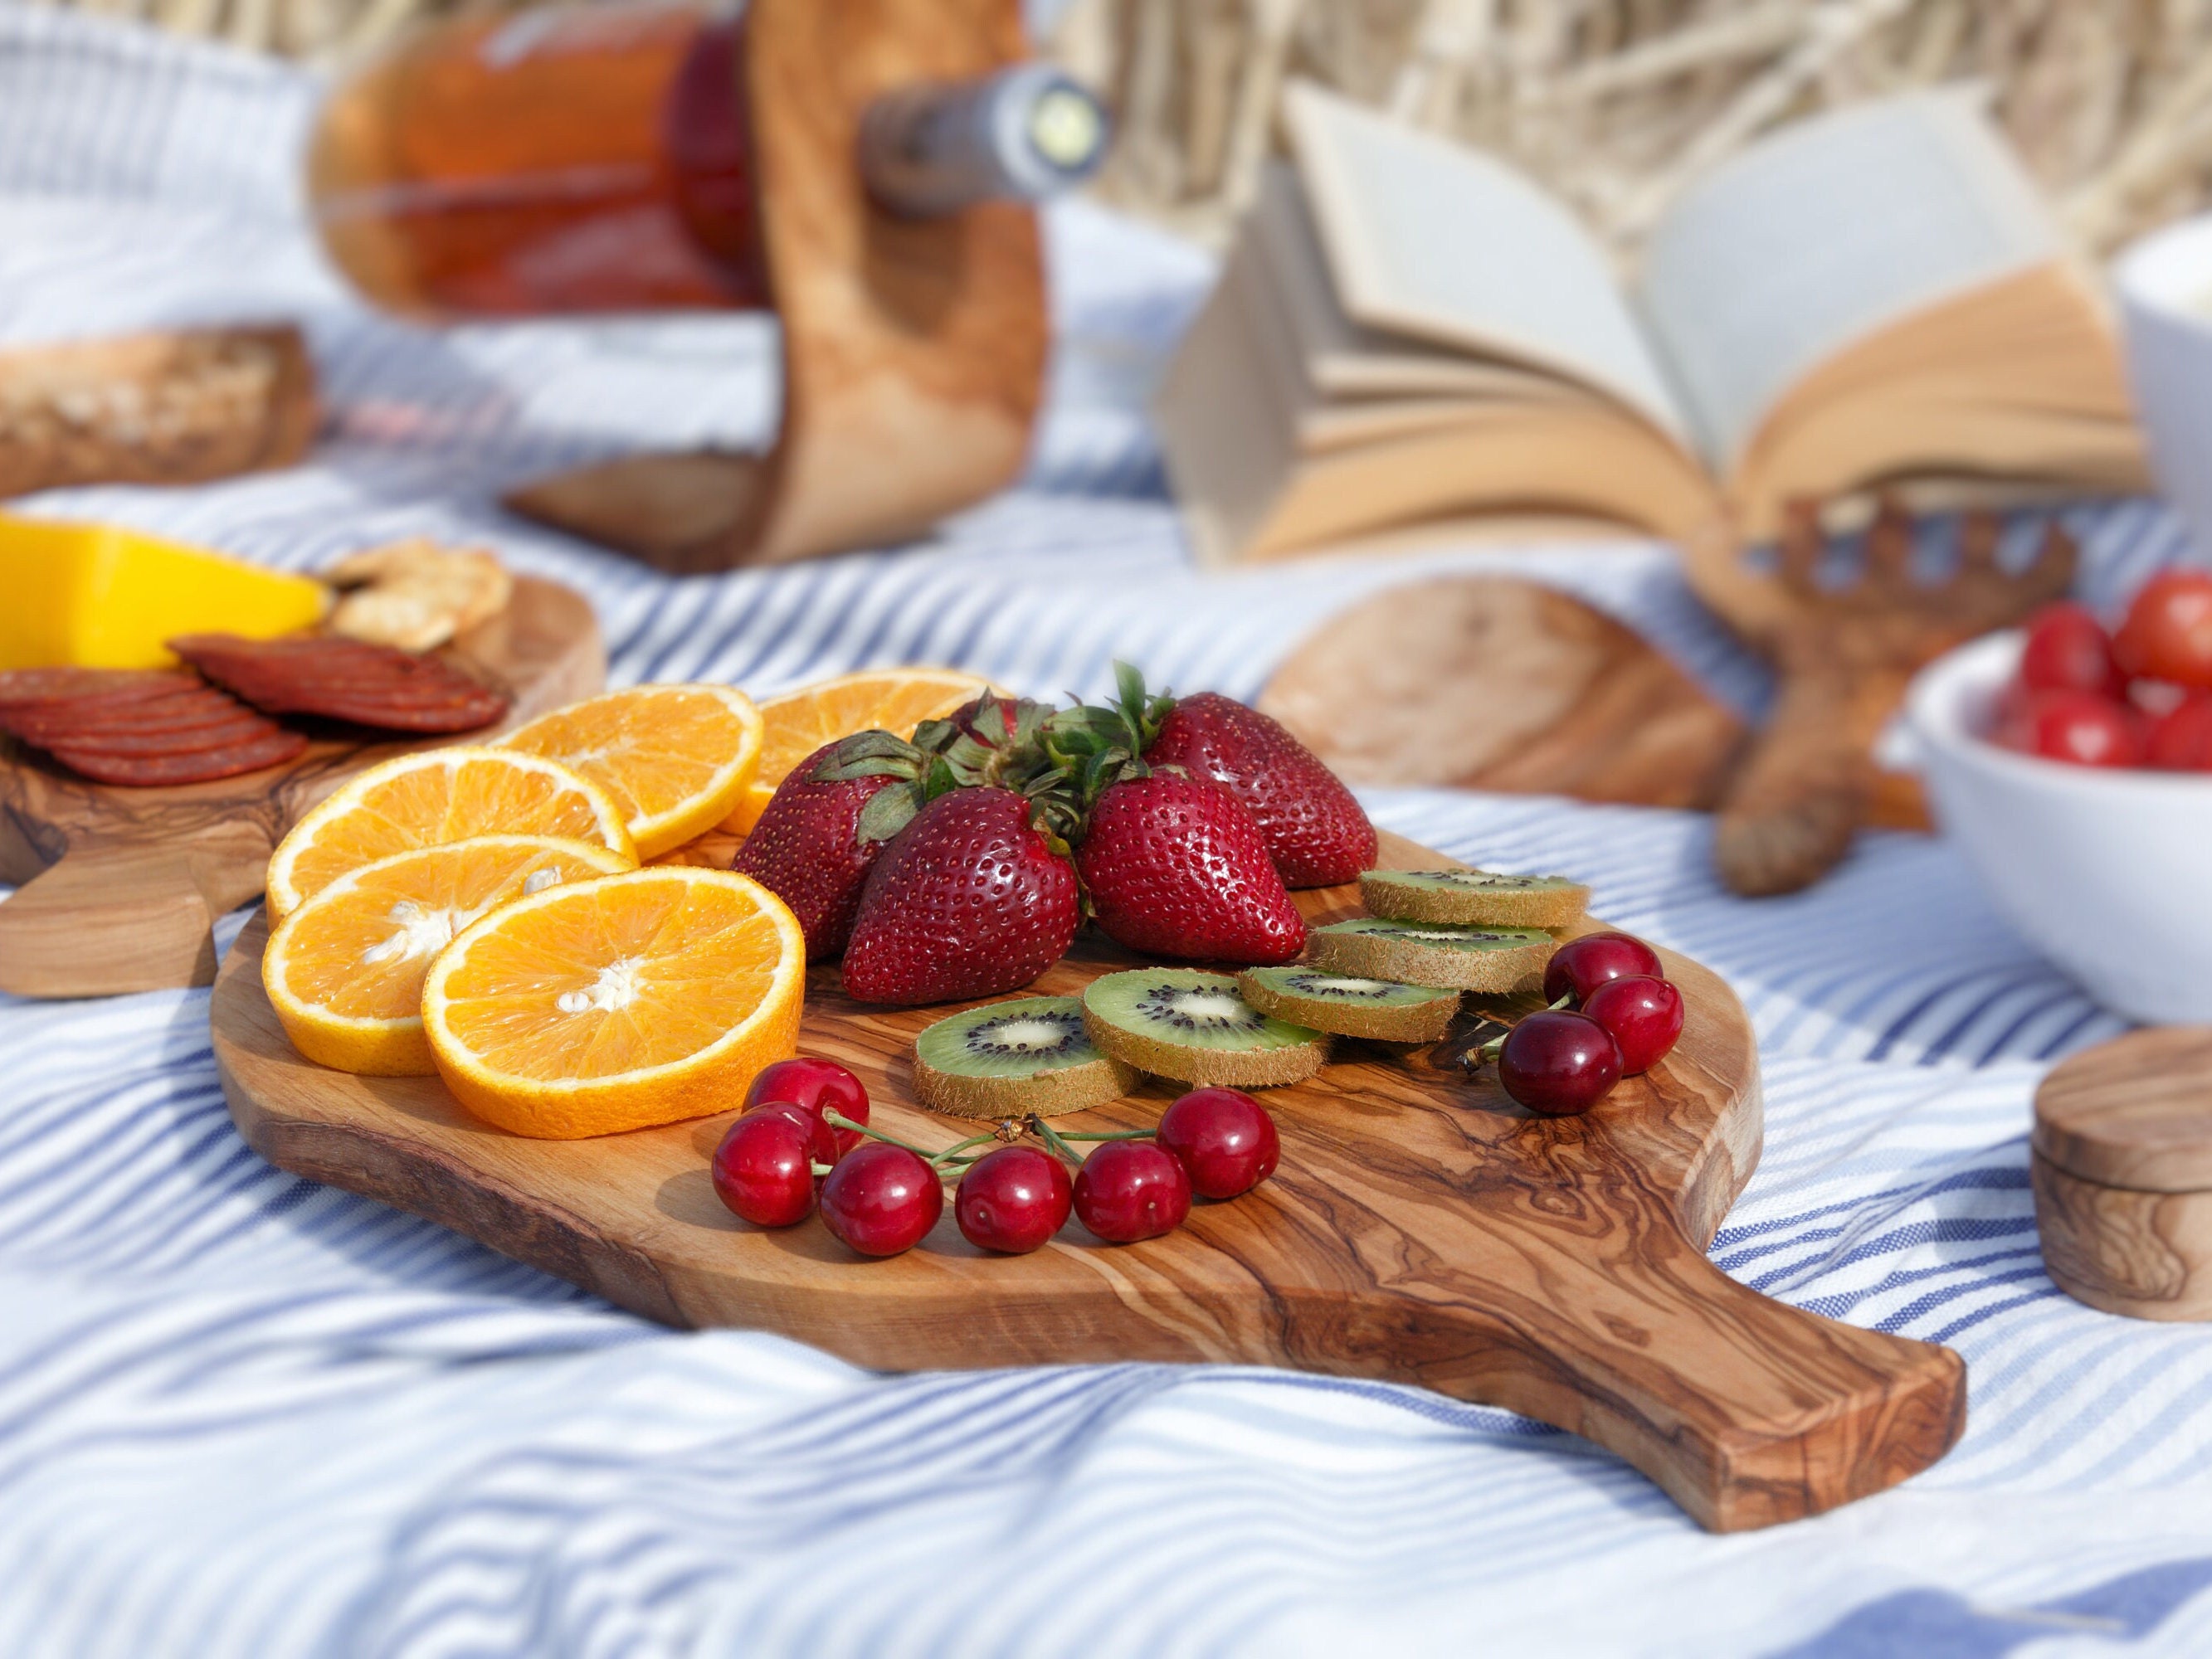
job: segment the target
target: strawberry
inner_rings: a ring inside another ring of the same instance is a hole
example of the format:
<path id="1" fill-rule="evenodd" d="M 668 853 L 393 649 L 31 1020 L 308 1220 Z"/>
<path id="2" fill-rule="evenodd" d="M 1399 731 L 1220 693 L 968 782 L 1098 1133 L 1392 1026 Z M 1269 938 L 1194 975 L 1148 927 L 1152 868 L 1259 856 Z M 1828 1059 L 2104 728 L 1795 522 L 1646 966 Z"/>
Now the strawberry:
<path id="1" fill-rule="evenodd" d="M 1306 926 L 1274 866 L 1255 817 L 1231 792 L 1210 780 L 1159 771 L 1146 773 L 1137 762 L 1097 796 L 1075 861 L 1094 915 L 1106 934 L 1133 950 L 1168 957 L 1251 963 L 1279 963 L 1297 957 L 1305 944 Z"/>
<path id="2" fill-rule="evenodd" d="M 1162 696 L 1145 708 L 1141 680 L 1124 669 L 1123 703 L 1144 708 L 1142 718 L 1151 731 L 1140 753 L 1152 767 L 1178 766 L 1192 775 L 1217 781 L 1233 793 L 1251 811 L 1284 883 L 1294 890 L 1351 882 L 1376 864 L 1378 841 L 1373 826 L 1347 787 L 1323 763 L 1273 718 L 1217 693 L 1206 692 L 1175 701 Z"/>
<path id="3" fill-rule="evenodd" d="M 917 1004 L 977 998 L 1014 990 L 1031 982 L 1065 952 L 1080 921 L 1079 886 L 1060 839 L 1032 822 L 1044 812 L 1021 794 L 994 784 L 952 788 L 927 803 L 878 858 L 863 890 L 843 963 L 844 988 L 857 1000 L 875 1003 Z"/>
<path id="4" fill-rule="evenodd" d="M 911 819 L 915 811 L 915 758 L 897 751 L 908 748 L 886 732 L 866 732 L 826 745 L 794 769 L 778 788 L 733 861 L 732 869 L 758 880 L 789 905 L 805 933 L 809 960 L 833 958 L 844 951 L 867 877 L 887 841 Z M 889 760 L 887 769 L 853 773 L 847 768 Z"/>

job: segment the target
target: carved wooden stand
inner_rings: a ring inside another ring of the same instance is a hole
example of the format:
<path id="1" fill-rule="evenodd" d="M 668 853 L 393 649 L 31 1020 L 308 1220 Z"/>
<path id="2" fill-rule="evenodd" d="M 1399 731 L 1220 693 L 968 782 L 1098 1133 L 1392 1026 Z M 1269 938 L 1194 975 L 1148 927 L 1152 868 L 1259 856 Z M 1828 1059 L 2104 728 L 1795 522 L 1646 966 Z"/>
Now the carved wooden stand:
<path id="1" fill-rule="evenodd" d="M 1024 55 L 1018 0 L 753 0 L 739 58 L 751 117 L 769 287 L 783 325 L 785 387 L 781 431 L 766 457 L 709 452 L 639 455 L 539 481 L 507 497 L 513 509 L 672 571 L 698 573 L 911 540 L 943 517 L 1006 485 L 1024 464 L 1049 337 L 1035 215 L 1019 204 L 990 202 L 940 219 L 899 219 L 873 206 L 854 161 L 860 117 L 878 94 L 901 84 L 986 74 Z"/>

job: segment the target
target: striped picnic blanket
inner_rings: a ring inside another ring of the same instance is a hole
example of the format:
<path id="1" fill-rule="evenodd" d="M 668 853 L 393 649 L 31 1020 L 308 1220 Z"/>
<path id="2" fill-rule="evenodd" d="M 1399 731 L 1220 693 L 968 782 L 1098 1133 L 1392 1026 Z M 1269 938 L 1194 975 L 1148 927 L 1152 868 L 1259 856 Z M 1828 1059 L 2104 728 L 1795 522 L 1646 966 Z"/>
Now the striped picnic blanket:
<path id="1" fill-rule="evenodd" d="M 1641 1476 L 1571 1435 L 1415 1390 L 1254 1370 L 1135 1365 L 875 1376 L 777 1337 L 664 1331 L 427 1223 L 271 1170 L 231 1129 L 210 1059 L 204 991 L 0 1009 L 0 1655 L 1121 1655 L 1597 1652 L 1996 1655 L 2205 1651 L 2212 1627 L 2212 1332 L 2105 1318 L 2063 1298 L 2041 1272 L 2026 1178 L 2028 1097 L 2049 1061 L 2119 1028 L 1997 923 L 1945 844 L 1880 835 L 1813 892 L 1752 905 L 1713 883 L 1705 821 L 1688 814 L 1437 792 L 1371 791 L 1366 804 L 1385 825 L 1470 860 L 1584 874 L 1600 914 L 1711 963 L 1743 994 L 1761 1039 L 1769 1101 L 1765 1159 L 1713 1247 L 1728 1273 L 1799 1306 L 1956 1346 L 1971 1368 L 1970 1428 L 1949 1459 L 1905 1487 L 1808 1522 L 1734 1537 L 1705 1536 Z M 291 160 L 313 89 L 296 71 L 40 9 L 0 3 L 0 340 L 46 339 L 178 320 L 286 314 L 307 324 L 334 410 L 328 436 L 305 467 L 191 491 L 90 489 L 38 498 L 34 511 L 130 520 L 296 568 L 405 532 L 472 540 L 588 592 L 603 618 L 617 680 L 716 677 L 759 692 L 871 662 L 957 661 L 1030 693 L 1103 690 L 1115 654 L 1180 687 L 1250 694 L 1304 629 L 1358 594 L 1436 569 L 1532 571 L 1632 622 L 1727 698 L 1756 708 L 1765 679 L 1691 603 L 1665 550 L 1638 544 L 1310 564 L 1260 576 L 1197 574 L 1179 543 L 1137 404 L 1209 269 L 1187 248 L 1080 205 L 1049 216 L 1059 334 L 1051 405 L 1026 482 L 915 548 L 714 578 L 668 579 L 501 515 L 502 484 L 629 447 L 760 438 L 774 416 L 774 337 L 757 320 L 696 319 L 417 331 L 367 315 L 319 262 L 299 223 Z M 2141 502 L 2074 512 L 2097 597 L 2181 550 L 2172 523 Z"/>

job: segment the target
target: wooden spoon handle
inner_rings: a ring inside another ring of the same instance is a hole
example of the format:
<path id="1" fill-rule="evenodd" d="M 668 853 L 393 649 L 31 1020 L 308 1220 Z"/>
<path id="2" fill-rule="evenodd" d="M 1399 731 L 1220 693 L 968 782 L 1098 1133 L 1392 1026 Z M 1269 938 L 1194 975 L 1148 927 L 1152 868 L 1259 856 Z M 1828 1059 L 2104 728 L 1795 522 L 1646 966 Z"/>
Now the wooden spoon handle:
<path id="1" fill-rule="evenodd" d="M 153 843 L 73 846 L 55 863 L 0 904 L 0 991 L 40 998 L 94 996 L 212 983 L 216 967 L 211 931 L 216 920 L 258 890 L 258 863 L 236 843 L 252 840 L 262 863 L 268 857 L 268 842 L 248 828 L 220 836 Z"/>
<path id="2" fill-rule="evenodd" d="M 1736 1283 L 1712 1266 L 1651 1198 L 1634 1225 L 1620 1227 L 1611 1194 L 1604 1213 L 1566 1197 L 1580 1216 L 1527 1215 L 1510 1236 L 1523 1274 L 1466 1283 L 1462 1299 L 1446 1301 L 1399 1289 L 1373 1310 L 1385 1322 L 1374 1334 L 1386 1374 L 1462 1398 L 1505 1407 L 1580 1434 L 1616 1452 L 1662 1487 L 1698 1522 L 1712 1531 L 1744 1530 L 1809 1516 L 1886 1488 L 1933 1464 L 1965 1427 L 1965 1364 L 1953 1350 L 1837 1322 L 1786 1306 Z"/>
<path id="3" fill-rule="evenodd" d="M 1720 873 L 1730 890 L 1749 897 L 1798 891 L 1823 875 L 1844 857 L 1869 808 L 1877 780 L 1871 753 L 1885 724 L 1900 702 L 1907 677 L 1899 672 L 1830 665 L 1785 674 L 1773 714 L 1732 783 L 1716 827 L 1715 857 Z"/>

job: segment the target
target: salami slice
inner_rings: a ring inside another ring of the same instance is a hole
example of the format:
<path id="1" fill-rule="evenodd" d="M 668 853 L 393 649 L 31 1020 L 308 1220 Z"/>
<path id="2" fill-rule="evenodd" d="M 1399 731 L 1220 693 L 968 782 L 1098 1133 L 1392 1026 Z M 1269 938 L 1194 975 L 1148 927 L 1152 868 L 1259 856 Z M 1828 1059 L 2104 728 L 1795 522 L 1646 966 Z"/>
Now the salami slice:
<path id="1" fill-rule="evenodd" d="M 116 707 L 100 702 L 87 708 L 67 707 L 53 710 L 0 712 L 0 728 L 39 744 L 80 732 L 157 732 L 185 729 L 243 718 L 260 718 L 245 703 L 212 688 L 204 688 L 204 695 L 163 697 Z"/>
<path id="2" fill-rule="evenodd" d="M 89 732 L 42 745 L 58 752 L 65 749 L 71 754 L 121 757 L 143 757 L 191 754 L 262 741 L 285 730 L 247 709 L 240 718 L 186 731 L 144 733 Z"/>
<path id="3" fill-rule="evenodd" d="M 108 670 L 76 667 L 46 667 L 0 672 L 0 712 L 27 708 L 48 708 L 94 699 L 120 702 L 161 696 L 201 684 L 196 676 L 171 671 Z"/>
<path id="4" fill-rule="evenodd" d="M 306 736 L 272 726 L 269 736 L 219 749 L 158 756 L 118 756 L 68 749 L 53 750 L 55 758 L 82 775 L 98 782 L 131 787 L 173 786 L 216 780 L 279 764 L 296 757 L 308 744 Z"/>
<path id="5" fill-rule="evenodd" d="M 201 635 L 172 640 L 169 646 L 209 678 L 233 690 L 265 713 L 308 714 L 384 729 L 427 733 L 449 733 L 474 730 L 496 720 L 507 711 L 509 699 L 434 657 L 414 655 L 394 648 L 315 635 L 261 642 L 229 635 Z"/>

